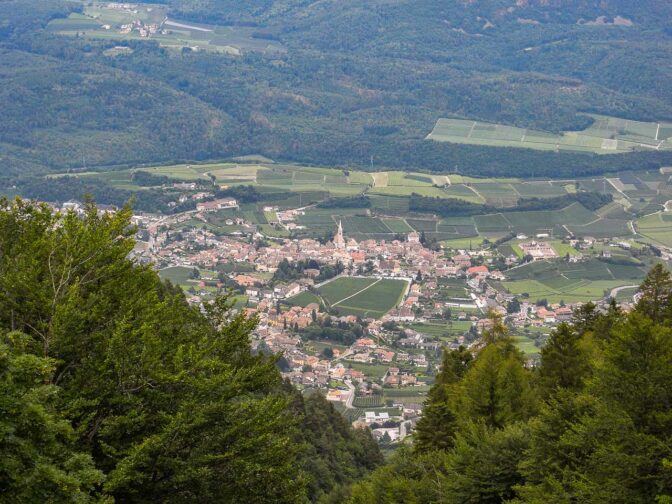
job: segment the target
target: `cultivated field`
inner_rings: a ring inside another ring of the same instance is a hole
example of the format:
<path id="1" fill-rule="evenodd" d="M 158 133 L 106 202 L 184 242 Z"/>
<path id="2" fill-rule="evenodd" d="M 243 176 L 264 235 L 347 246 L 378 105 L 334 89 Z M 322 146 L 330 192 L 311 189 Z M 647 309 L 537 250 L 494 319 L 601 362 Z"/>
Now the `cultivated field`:
<path id="1" fill-rule="evenodd" d="M 645 216 L 637 221 L 636 226 L 638 232 L 645 240 L 654 244 L 672 247 L 672 212 L 658 212 L 653 214 Z"/>
<path id="2" fill-rule="evenodd" d="M 382 279 L 364 290 L 351 297 L 342 300 L 335 305 L 332 305 L 339 313 L 351 315 L 357 315 L 363 318 L 367 317 L 380 318 L 400 303 L 407 288 L 407 282 L 402 280 L 390 279 Z"/>
<path id="3" fill-rule="evenodd" d="M 558 134 L 503 125 L 460 119 L 438 119 L 433 131 L 426 137 L 430 140 L 469 144 L 509 147 L 520 147 L 541 150 L 605 153 L 620 153 L 646 149 L 666 150 L 672 148 L 672 123 L 653 123 L 641 122 L 596 115 L 590 115 L 595 121 L 590 127 L 582 131 L 570 131 Z"/>
<path id="4" fill-rule="evenodd" d="M 562 261 L 537 261 L 514 269 L 507 272 L 508 280 L 494 285 L 515 294 L 526 296 L 533 302 L 545 297 L 550 302 L 575 302 L 595 300 L 607 296 L 613 288 L 629 285 L 637 285 L 643 280 L 647 269 L 645 265 L 614 264 L 594 259 L 578 263 L 570 263 Z"/>
<path id="5" fill-rule="evenodd" d="M 466 248 L 479 245 L 484 239 L 495 240 L 512 233 L 523 233 L 529 236 L 545 233 L 556 239 L 571 235 L 601 238 L 624 237 L 639 237 L 644 241 L 661 245 L 672 243 L 666 216 L 640 217 L 661 211 L 667 202 L 672 200 L 672 185 L 669 174 L 657 171 L 616 173 L 605 177 L 565 180 L 524 180 L 512 178 L 498 178 L 480 179 L 458 175 L 436 175 L 396 171 L 369 173 L 337 169 L 273 163 L 255 159 L 252 164 L 230 163 L 189 164 L 138 168 L 105 172 L 78 173 L 78 177 L 98 179 L 118 188 L 133 191 L 144 191 L 160 188 L 140 187 L 133 183 L 133 173 L 138 170 L 180 181 L 210 181 L 212 176 L 221 187 L 252 185 L 263 195 L 262 201 L 245 206 L 245 211 L 235 215 L 248 219 L 266 234 L 277 237 L 298 236 L 318 238 L 334 231 L 340 219 L 348 237 L 359 241 L 367 239 L 390 240 L 413 231 L 424 232 L 427 238 L 440 241 L 447 247 Z M 454 217 L 442 218 L 429 214 L 413 214 L 409 209 L 409 198 L 412 193 L 459 199 L 499 208 L 498 212 L 470 217 Z M 591 212 L 577 203 L 560 210 L 528 212 L 514 212 L 507 210 L 522 198 L 563 196 L 578 191 L 587 191 L 611 194 L 615 201 Z M 297 217 L 299 228 L 291 232 L 281 227 L 272 227 L 273 215 L 263 213 L 264 206 L 276 206 L 281 209 L 305 207 L 305 214 Z M 317 204 L 325 199 L 365 195 L 370 203 L 368 208 L 318 208 Z M 208 222 L 208 227 L 214 230 L 218 222 Z M 240 230 L 235 227 L 224 227 L 225 232 Z"/>
<path id="6" fill-rule="evenodd" d="M 319 295 L 328 306 L 344 315 L 357 315 L 363 317 L 380 318 L 400 303 L 408 285 L 405 280 L 352 277 L 340 277 L 325 284 L 318 288 Z M 304 306 L 311 302 L 315 302 L 316 296 L 304 293 L 289 299 L 290 303 Z"/>

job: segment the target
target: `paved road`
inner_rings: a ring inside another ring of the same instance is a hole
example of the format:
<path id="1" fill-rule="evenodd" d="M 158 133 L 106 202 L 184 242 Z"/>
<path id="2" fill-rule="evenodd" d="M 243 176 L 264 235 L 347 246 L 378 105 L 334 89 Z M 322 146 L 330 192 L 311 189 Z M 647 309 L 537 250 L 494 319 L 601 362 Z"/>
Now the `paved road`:
<path id="1" fill-rule="evenodd" d="M 615 298 L 620 291 L 623 290 L 633 288 L 637 288 L 640 286 L 638 285 L 626 285 L 628 286 L 623 286 L 615 288 L 611 290 L 610 295 L 611 298 Z"/>
<path id="2" fill-rule="evenodd" d="M 346 379 L 345 383 L 348 387 L 350 392 L 349 396 L 345 403 L 346 408 L 351 409 L 353 408 L 353 403 L 355 395 L 355 388 L 351 381 L 347 380 Z"/>

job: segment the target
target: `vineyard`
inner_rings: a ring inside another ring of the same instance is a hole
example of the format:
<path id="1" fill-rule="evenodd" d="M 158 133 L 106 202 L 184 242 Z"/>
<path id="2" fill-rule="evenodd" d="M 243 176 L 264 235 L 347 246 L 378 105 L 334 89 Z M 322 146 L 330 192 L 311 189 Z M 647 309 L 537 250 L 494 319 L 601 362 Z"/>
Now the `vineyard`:
<path id="1" fill-rule="evenodd" d="M 380 395 L 374 395 L 372 396 L 356 397 L 353 402 L 353 406 L 357 408 L 362 408 L 383 407 L 383 397 Z"/>

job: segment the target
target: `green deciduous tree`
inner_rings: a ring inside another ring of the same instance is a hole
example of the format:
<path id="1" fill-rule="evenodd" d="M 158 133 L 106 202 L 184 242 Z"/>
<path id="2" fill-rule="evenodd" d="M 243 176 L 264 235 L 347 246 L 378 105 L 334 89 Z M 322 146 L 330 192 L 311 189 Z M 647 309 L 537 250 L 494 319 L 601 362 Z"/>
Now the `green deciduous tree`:
<path id="1" fill-rule="evenodd" d="M 13 503 L 58 502 L 84 503 L 109 501 L 104 496 L 96 493 L 104 479 L 103 473 L 95 468 L 90 455 L 76 450 L 74 432 L 69 422 L 59 416 L 56 407 L 60 388 L 50 383 L 56 363 L 53 359 L 44 358 L 31 353 L 32 339 L 24 334 L 14 332 L 0 337 L 0 502 Z"/>

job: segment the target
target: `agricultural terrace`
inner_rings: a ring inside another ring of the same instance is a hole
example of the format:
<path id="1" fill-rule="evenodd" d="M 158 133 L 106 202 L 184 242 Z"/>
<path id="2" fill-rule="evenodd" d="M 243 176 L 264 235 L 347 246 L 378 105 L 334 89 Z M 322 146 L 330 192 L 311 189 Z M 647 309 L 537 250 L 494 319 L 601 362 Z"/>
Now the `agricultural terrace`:
<path id="1" fill-rule="evenodd" d="M 439 119 L 427 139 L 444 142 L 505 147 L 517 147 L 541 150 L 587 152 L 602 154 L 631 152 L 637 150 L 672 150 L 672 123 L 640 122 L 605 116 L 587 114 L 593 119 L 593 125 L 582 131 L 570 131 L 559 134 L 510 126 L 459 119 Z"/>
<path id="2" fill-rule="evenodd" d="M 342 315 L 355 315 L 364 318 L 380 318 L 399 304 L 407 291 L 408 281 L 401 279 L 391 279 L 367 277 L 339 277 L 318 287 L 317 291 L 318 295 L 311 293 L 302 293 L 288 300 L 292 304 L 305 306 L 313 302 L 317 302 L 330 308 Z"/>

